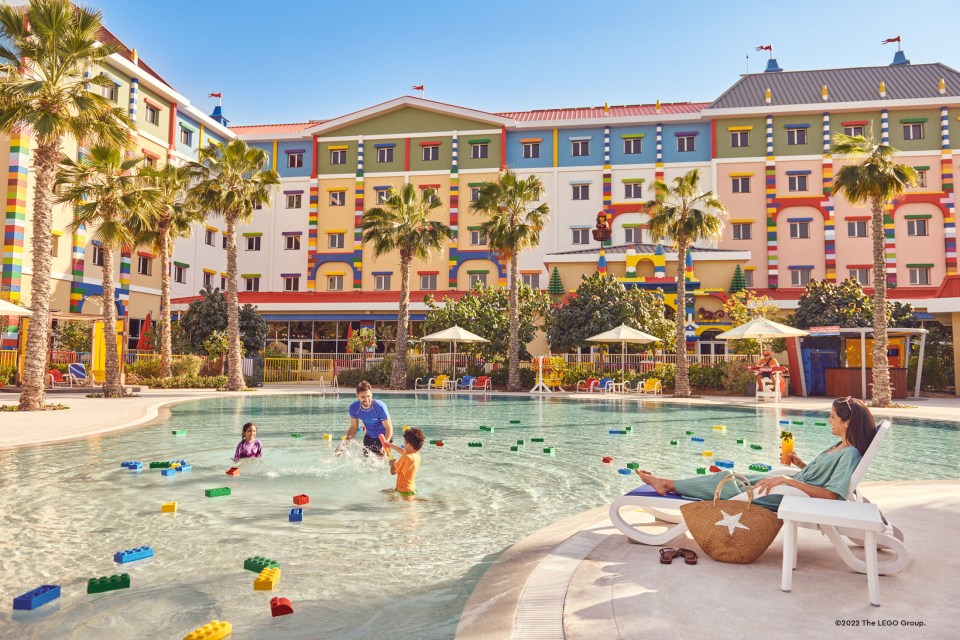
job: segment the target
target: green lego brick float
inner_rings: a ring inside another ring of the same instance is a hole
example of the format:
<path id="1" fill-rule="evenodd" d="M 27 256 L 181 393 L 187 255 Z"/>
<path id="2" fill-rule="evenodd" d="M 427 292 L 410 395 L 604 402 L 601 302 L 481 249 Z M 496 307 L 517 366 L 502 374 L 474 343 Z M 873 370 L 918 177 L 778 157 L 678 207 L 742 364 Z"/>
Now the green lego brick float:
<path id="1" fill-rule="evenodd" d="M 181 429 L 179 430 L 174 430 L 172 431 L 172 435 L 176 436 L 180 436 L 188 434 L 186 429 Z"/>
<path id="2" fill-rule="evenodd" d="M 205 496 L 209 498 L 223 496 L 227 496 L 231 495 L 231 489 L 228 487 L 220 487 L 222 488 L 205 489 Z"/>
<path id="3" fill-rule="evenodd" d="M 481 425 L 480 428 L 481 431 L 490 432 L 494 432 L 494 427 L 485 425 Z"/>
<path id="4" fill-rule="evenodd" d="M 627 468 L 630 469 L 639 469 L 639 463 L 635 462 L 631 462 L 627 464 Z"/>
<path id="5" fill-rule="evenodd" d="M 89 594 L 101 593 L 114 590 L 125 589 L 130 588 L 130 577 L 128 573 L 117 575 L 113 575 L 108 577 L 104 576 L 99 578 L 92 578 L 88 579 L 87 592 Z"/>
<path id="6" fill-rule="evenodd" d="M 259 574 L 263 569 L 270 568 L 279 568 L 280 566 L 277 561 L 261 556 L 253 556 L 247 558 L 244 562 L 244 569 Z"/>
<path id="7" fill-rule="evenodd" d="M 531 442 L 543 443 L 544 442 L 544 438 L 540 438 L 534 437 L 535 438 L 531 438 Z"/>

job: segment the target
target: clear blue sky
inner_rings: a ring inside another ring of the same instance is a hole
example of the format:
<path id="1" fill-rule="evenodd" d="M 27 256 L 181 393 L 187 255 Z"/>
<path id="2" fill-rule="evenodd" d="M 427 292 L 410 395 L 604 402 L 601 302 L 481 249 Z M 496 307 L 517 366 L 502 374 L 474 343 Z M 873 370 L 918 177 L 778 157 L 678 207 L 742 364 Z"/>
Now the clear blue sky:
<path id="1" fill-rule="evenodd" d="M 745 72 L 748 53 L 750 72 L 762 71 L 768 53 L 753 51 L 757 45 L 773 44 L 776 59 L 785 70 L 889 65 L 897 45 L 880 46 L 881 39 L 901 35 L 905 53 L 913 63 L 941 62 L 960 68 L 957 26 L 960 22 L 960 3 L 863 0 L 789 2 L 745 0 L 630 1 L 480 0 L 464 3 L 434 0 L 332 2 L 325 0 L 220 1 L 188 0 L 85 0 L 104 12 L 106 26 L 196 106 L 210 111 L 215 103 L 207 93 L 224 92 L 224 112 L 233 124 L 296 122 L 333 117 L 414 92 L 411 85 L 426 83 L 426 98 L 489 111 L 680 101 L 711 101 Z"/>

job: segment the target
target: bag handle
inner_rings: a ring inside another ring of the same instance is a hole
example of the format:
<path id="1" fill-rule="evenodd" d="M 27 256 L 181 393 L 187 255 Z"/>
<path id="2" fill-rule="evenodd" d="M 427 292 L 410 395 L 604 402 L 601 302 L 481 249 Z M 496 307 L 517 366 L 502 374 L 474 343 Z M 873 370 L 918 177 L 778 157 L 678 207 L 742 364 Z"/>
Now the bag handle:
<path id="1" fill-rule="evenodd" d="M 724 485 L 731 480 L 743 487 L 748 496 L 747 507 L 748 510 L 754 499 L 753 485 L 747 477 L 742 474 L 730 472 L 717 484 L 713 500 L 713 505 L 716 506 L 717 501 L 720 499 L 721 491 Z"/>

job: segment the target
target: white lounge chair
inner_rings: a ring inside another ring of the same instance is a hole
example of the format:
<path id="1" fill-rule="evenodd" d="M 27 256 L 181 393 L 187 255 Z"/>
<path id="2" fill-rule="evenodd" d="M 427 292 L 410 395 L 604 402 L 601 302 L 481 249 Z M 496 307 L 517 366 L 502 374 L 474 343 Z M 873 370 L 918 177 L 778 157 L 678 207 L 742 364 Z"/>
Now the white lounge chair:
<path id="1" fill-rule="evenodd" d="M 588 377 L 587 379 L 578 381 L 576 385 L 576 392 L 582 392 L 591 393 L 599 383 L 601 379 L 594 377 Z"/>
<path id="2" fill-rule="evenodd" d="M 423 377 L 418 377 L 415 381 L 415 390 L 424 389 L 429 389 L 433 388 L 433 383 L 435 382 L 435 378 L 428 378 L 425 382 Z"/>
<path id="3" fill-rule="evenodd" d="M 687 526 L 678 510 L 681 505 L 697 501 L 674 494 L 658 495 L 650 486 L 643 485 L 614 501 L 610 506 L 609 517 L 615 527 L 633 541 L 643 544 L 661 546 L 686 532 Z M 877 536 L 878 549 L 893 552 L 893 557 L 881 557 L 879 563 L 879 574 L 892 574 L 903 570 L 911 560 L 904 544 L 902 531 L 884 519 L 888 529 Z M 844 561 L 852 570 L 867 574 L 865 560 L 855 557 L 844 537 L 858 545 L 862 545 L 862 532 L 828 525 L 812 526 L 828 537 Z M 876 434 L 870 446 L 851 476 L 847 501 L 869 502 L 857 488 L 861 482 L 891 426 L 889 421 L 885 420 L 878 425 Z M 623 508 L 640 508 L 661 522 L 640 524 L 640 526 L 667 526 L 666 530 L 660 533 L 646 532 L 627 522 L 620 513 Z M 779 486 L 773 489 L 772 494 L 806 496 L 802 491 L 786 486 Z M 797 469 L 777 469 L 772 474 L 789 475 L 796 473 Z M 733 499 L 746 499 L 746 495 L 742 494 Z"/>
<path id="4" fill-rule="evenodd" d="M 74 386 L 92 386 L 93 382 L 92 377 L 88 375 L 87 371 L 82 363 L 71 363 L 68 367 L 68 374 Z"/>
<path id="5" fill-rule="evenodd" d="M 466 375 L 461 378 L 456 380 L 455 385 L 456 390 L 463 390 L 472 391 L 474 383 L 476 379 L 474 376 Z"/>

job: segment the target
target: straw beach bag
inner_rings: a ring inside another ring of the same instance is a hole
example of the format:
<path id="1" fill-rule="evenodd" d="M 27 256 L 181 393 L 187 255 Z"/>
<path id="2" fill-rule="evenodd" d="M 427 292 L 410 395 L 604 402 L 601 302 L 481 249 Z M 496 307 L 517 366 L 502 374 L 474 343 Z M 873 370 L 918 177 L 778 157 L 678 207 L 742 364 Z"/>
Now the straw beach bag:
<path id="1" fill-rule="evenodd" d="M 707 555 L 719 562 L 746 564 L 754 561 L 771 545 L 782 525 L 782 521 L 771 511 L 752 504 L 754 497 L 752 484 L 744 475 L 730 474 L 717 485 L 713 500 L 688 503 L 679 508 L 694 539 Z M 727 500 L 719 499 L 722 487 L 731 480 L 740 485 L 747 491 L 749 501 Z"/>

